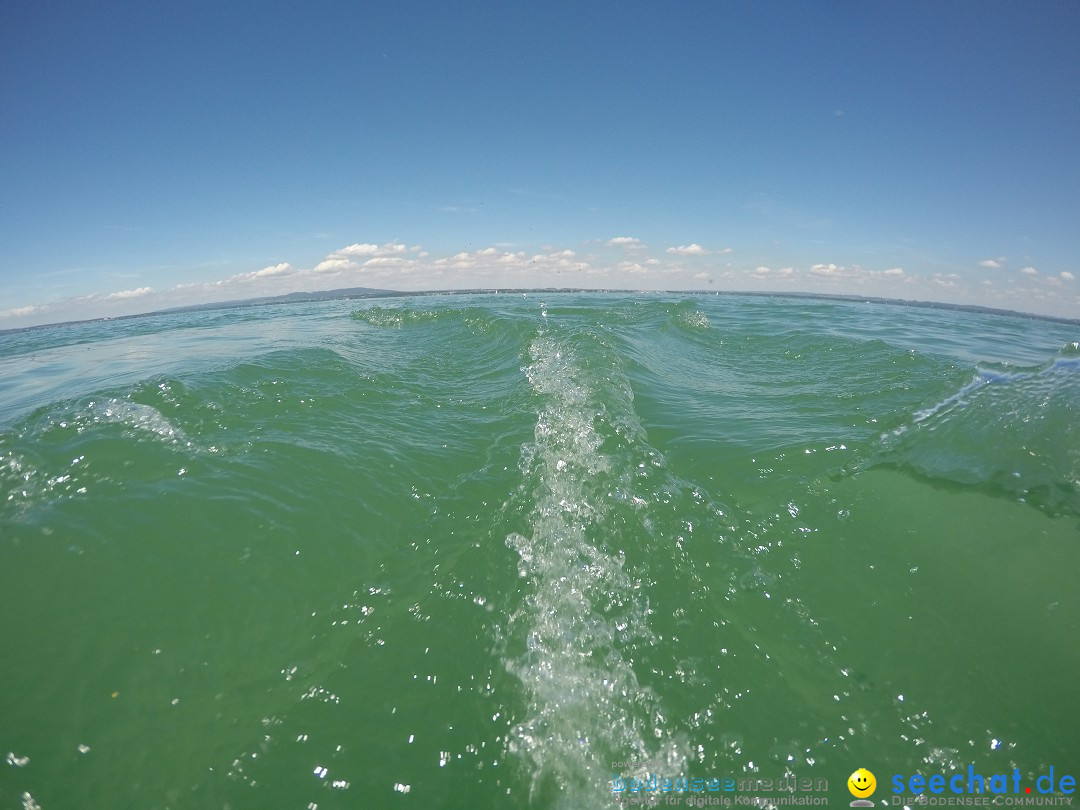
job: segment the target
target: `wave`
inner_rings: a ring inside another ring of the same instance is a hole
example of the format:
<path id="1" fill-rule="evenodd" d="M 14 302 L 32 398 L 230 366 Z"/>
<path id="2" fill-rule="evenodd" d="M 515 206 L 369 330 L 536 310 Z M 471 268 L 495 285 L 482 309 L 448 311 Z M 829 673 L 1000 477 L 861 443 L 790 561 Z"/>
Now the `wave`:
<path id="1" fill-rule="evenodd" d="M 1080 359 L 1068 345 L 1052 360 L 1038 367 L 1019 369 L 999 365 L 979 367 L 969 382 L 943 400 L 912 415 L 909 420 L 881 437 L 879 448 L 862 466 L 889 465 L 939 483 L 980 489 L 1026 502 L 1053 515 L 1069 514 L 1080 515 L 1080 425 L 1075 417 L 1080 410 Z"/>
<path id="2" fill-rule="evenodd" d="M 908 771 L 1015 761 L 1027 773 L 1068 753 L 1038 729 L 1064 730 L 1073 694 L 1053 673 L 1075 669 L 1068 633 L 1077 612 L 1068 598 L 1072 523 L 1007 503 L 989 504 L 1016 521 L 945 548 L 933 528 L 993 524 L 961 494 L 927 487 L 975 489 L 1026 502 L 1053 514 L 1076 515 L 1080 346 L 1040 364 L 1070 333 L 1002 322 L 969 329 L 938 313 L 899 318 L 851 305 L 659 296 L 602 298 L 531 294 L 527 297 L 434 297 L 265 308 L 262 322 L 222 313 L 212 329 L 177 339 L 189 316 L 160 320 L 161 337 L 70 357 L 56 387 L 29 356 L 8 390 L 26 404 L 0 432 L 0 533 L 10 603 L 33 635 L 11 637 L 27 662 L 10 694 L 29 693 L 54 672 L 52 724 L 87 713 L 84 696 L 120 688 L 126 710 L 87 724 L 100 741 L 139 740 L 82 792 L 97 799 L 136 772 L 147 796 L 190 784 L 203 805 L 272 804 L 284 794 L 305 805 L 406 798 L 431 805 L 610 807 L 612 777 L 843 777 L 866 749 Z M 997 631 L 1008 649 L 1037 639 L 1040 655 L 980 661 L 977 640 Z M 166 689 L 182 698 L 157 738 L 145 741 L 136 720 L 159 711 Z M 43 715 L 31 701 L 12 700 L 12 728 L 34 729 Z M 1041 683 L 1004 708 L 993 696 L 1016 681 Z M 902 473 L 835 476 L 838 467 L 854 455 L 856 471 L 890 464 Z M 129 687 L 99 680 L 93 661 L 124 669 Z M 84 613 L 87 622 L 50 621 L 45 602 Z M 917 543 L 892 516 L 920 509 Z M 1008 587 L 1014 560 L 1044 574 Z M 56 770 L 27 769 L 35 796 Z M 992 354 L 1023 365 L 986 363 L 988 340 L 1010 351 Z M 156 754 L 163 745 L 182 753 L 164 770 Z M 106 344 L 115 336 L 100 324 L 84 331 Z M 51 649 L 65 649 L 72 666 L 55 669 Z M 97 377 L 85 373 L 90 355 L 106 358 Z M 221 732 L 208 749 L 204 730 L 215 721 Z M 31 750 L 24 734 L 12 750 Z"/>
<path id="3" fill-rule="evenodd" d="M 404 305 L 398 306 L 385 306 L 373 305 L 353 312 L 353 318 L 373 326 L 405 328 L 419 325 L 444 324 L 450 322 L 457 322 L 477 333 L 485 333 L 491 330 L 499 320 L 488 308 L 478 307 L 435 307 L 427 308 Z"/>
<path id="4" fill-rule="evenodd" d="M 46 408 L 25 422 L 16 433 L 0 434 L 0 502 L 6 502 L 21 513 L 38 505 L 59 499 L 86 496 L 89 491 L 104 485 L 114 492 L 137 465 L 150 478 L 176 474 L 176 455 L 167 460 L 160 458 L 161 450 L 187 452 L 194 446 L 186 433 L 167 418 L 158 408 L 126 396 L 102 396 Z"/>

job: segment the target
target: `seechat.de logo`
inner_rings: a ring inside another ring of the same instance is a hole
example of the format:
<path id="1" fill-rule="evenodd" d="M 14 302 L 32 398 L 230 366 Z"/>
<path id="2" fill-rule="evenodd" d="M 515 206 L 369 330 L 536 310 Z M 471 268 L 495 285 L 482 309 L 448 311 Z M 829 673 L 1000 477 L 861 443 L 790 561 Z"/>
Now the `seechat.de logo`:
<path id="1" fill-rule="evenodd" d="M 1032 786 L 1022 785 L 1022 778 L 1019 769 L 1014 769 L 1012 774 L 999 774 L 985 775 L 975 772 L 974 765 L 969 765 L 966 774 L 961 771 L 951 775 L 935 774 L 928 776 L 921 774 L 896 774 L 891 779 L 893 794 L 907 793 L 916 796 L 927 794 L 995 794 L 999 796 L 1007 795 L 1032 794 Z M 1035 778 L 1035 791 L 1043 796 L 1056 792 L 1068 795 L 1075 793 L 1076 778 L 1069 774 L 1061 774 L 1055 781 L 1055 768 L 1051 766 L 1048 773 Z"/>

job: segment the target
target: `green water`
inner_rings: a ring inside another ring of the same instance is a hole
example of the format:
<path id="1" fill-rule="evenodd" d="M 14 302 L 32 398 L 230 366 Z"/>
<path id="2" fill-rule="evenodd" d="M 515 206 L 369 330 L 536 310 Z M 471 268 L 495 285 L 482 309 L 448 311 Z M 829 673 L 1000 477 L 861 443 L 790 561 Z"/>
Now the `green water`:
<path id="1" fill-rule="evenodd" d="M 869 304 L 743 297 L 512 294 L 343 301 L 148 317 L 0 335 L 0 757 L 0 807 L 87 808 L 613 807 L 612 777 L 825 778 L 830 805 L 847 806 L 846 777 L 861 765 L 878 775 L 877 804 L 890 803 L 892 774 L 1013 773 L 1030 786 L 1039 774 L 1080 772 L 1080 588 L 1080 327 L 1025 319 Z"/>

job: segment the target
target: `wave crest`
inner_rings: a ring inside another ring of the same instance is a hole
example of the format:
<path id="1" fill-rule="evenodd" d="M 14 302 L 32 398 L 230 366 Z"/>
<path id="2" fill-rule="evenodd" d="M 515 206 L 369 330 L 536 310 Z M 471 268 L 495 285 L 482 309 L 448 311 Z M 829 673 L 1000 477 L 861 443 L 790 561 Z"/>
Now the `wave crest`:
<path id="1" fill-rule="evenodd" d="M 1054 515 L 1068 513 L 1080 515 L 1080 425 L 1075 418 L 1080 408 L 1080 357 L 1064 351 L 1046 365 L 1029 369 L 984 366 L 978 369 L 973 379 L 956 393 L 933 406 L 915 414 L 909 421 L 882 437 L 882 448 L 870 463 L 895 466 L 936 481 L 983 489 L 1027 502 Z"/>

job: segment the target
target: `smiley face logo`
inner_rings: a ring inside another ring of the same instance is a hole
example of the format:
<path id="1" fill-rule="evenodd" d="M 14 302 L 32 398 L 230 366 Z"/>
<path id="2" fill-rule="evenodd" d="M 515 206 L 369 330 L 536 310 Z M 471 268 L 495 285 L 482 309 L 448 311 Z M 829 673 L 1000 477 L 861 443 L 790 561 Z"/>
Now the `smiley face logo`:
<path id="1" fill-rule="evenodd" d="M 848 788 L 852 795 L 860 799 L 864 799 L 872 795 L 876 788 L 876 779 L 873 773 L 864 768 L 860 768 L 852 773 L 847 782 Z"/>

